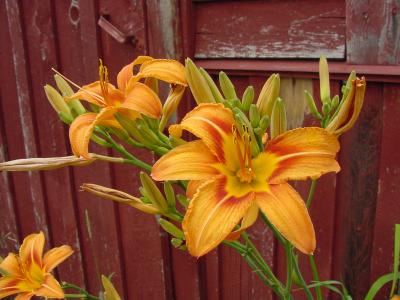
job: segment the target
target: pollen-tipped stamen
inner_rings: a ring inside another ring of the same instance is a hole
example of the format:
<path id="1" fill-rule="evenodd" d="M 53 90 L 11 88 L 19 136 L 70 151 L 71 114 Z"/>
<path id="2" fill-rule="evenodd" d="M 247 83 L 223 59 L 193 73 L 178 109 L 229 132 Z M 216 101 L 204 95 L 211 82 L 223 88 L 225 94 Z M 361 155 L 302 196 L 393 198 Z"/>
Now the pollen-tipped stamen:
<path id="1" fill-rule="evenodd" d="M 232 126 L 232 131 L 234 138 L 234 144 L 235 144 L 238 157 L 240 165 L 240 169 L 236 173 L 236 174 L 241 182 L 250 182 L 254 179 L 255 175 L 252 168 L 252 162 L 251 141 L 251 137 L 248 126 L 243 125 L 243 135 L 239 136 L 237 128 L 234 126 Z M 242 148 L 243 146 L 243 152 Z"/>

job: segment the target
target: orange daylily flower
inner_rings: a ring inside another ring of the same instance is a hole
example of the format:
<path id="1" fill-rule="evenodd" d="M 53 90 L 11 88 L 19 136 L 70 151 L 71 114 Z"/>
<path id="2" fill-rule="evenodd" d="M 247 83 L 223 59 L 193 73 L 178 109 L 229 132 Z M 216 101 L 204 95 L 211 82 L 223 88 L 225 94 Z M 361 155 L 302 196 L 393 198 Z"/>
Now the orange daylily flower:
<path id="1" fill-rule="evenodd" d="M 140 79 L 150 77 L 162 80 L 172 84 L 176 84 L 185 85 L 184 68 L 179 62 L 173 60 L 155 59 L 148 56 L 139 56 L 136 60 L 124 67 L 122 69 L 117 76 L 117 88 L 108 82 L 108 75 L 107 68 L 103 66 L 100 60 L 99 75 L 99 81 L 90 84 L 82 87 L 79 91 L 70 97 L 66 98 L 66 100 L 80 99 L 96 105 L 102 109 L 99 113 L 89 113 L 83 114 L 74 120 L 70 127 L 69 136 L 74 154 L 89 159 L 88 146 L 90 138 L 96 125 L 100 125 L 121 128 L 120 124 L 113 118 L 116 112 L 127 115 L 134 120 L 142 114 L 152 118 L 160 118 L 162 111 L 162 105 L 158 96 L 150 87 L 143 83 L 139 82 Z M 133 75 L 133 68 L 141 63 L 139 74 Z"/>
<path id="2" fill-rule="evenodd" d="M 45 240 L 43 232 L 39 232 L 41 233 L 28 235 L 24 240 L 19 251 L 19 255 L 11 253 L 0 263 L 0 270 L 3 275 L 0 279 L 0 299 L 4 298 L 11 295 L 18 294 L 15 299 L 20 300 L 27 300 L 34 296 L 62 299 L 64 298 L 64 293 L 60 285 L 50 272 L 59 264 L 71 255 L 74 251 L 68 246 L 63 246 L 54 248 L 49 251 L 43 256 L 43 251 Z"/>
<path id="3" fill-rule="evenodd" d="M 262 152 L 252 158 L 250 143 L 250 135 L 247 128 L 240 134 L 231 111 L 220 104 L 201 104 L 186 115 L 180 124 L 171 126 L 169 131 L 173 135 L 180 135 L 183 129 L 189 131 L 200 139 L 178 146 L 162 157 L 153 166 L 152 175 L 155 180 L 191 180 L 188 196 L 193 196 L 183 221 L 183 227 L 189 252 L 194 256 L 202 256 L 214 248 L 226 238 L 235 238 L 230 234 L 242 218 L 242 230 L 255 222 L 259 208 L 264 213 L 281 234 L 303 253 L 312 254 L 316 245 L 314 228 L 304 202 L 296 190 L 287 183 L 288 180 L 304 180 L 308 178 L 317 178 L 326 172 L 338 172 L 340 168 L 335 158 L 340 146 L 336 137 L 321 128 L 301 128 L 288 131 L 269 141 Z"/>

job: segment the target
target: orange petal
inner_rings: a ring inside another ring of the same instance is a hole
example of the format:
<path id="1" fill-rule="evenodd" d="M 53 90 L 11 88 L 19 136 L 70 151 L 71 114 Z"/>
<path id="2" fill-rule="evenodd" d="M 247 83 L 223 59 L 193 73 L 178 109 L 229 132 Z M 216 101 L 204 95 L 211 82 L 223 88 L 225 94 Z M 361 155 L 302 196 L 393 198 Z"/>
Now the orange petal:
<path id="1" fill-rule="evenodd" d="M 186 238 L 186 244 L 191 255 L 198 257 L 203 255 L 210 251 L 223 241 L 246 213 L 252 204 L 254 199 L 254 194 L 252 193 L 240 198 L 235 198 L 228 195 L 225 191 L 225 178 L 221 176 L 202 185 L 190 203 L 182 224 L 184 233 Z"/>
<path id="2" fill-rule="evenodd" d="M 144 84 L 137 82 L 132 84 L 129 84 L 126 90 L 126 97 L 124 101 L 119 108 L 124 109 L 132 110 L 153 118 L 159 118 L 161 114 L 162 110 L 162 105 L 160 100 L 157 94 L 150 88 Z"/>
<path id="3" fill-rule="evenodd" d="M 43 262 L 43 269 L 47 272 L 51 272 L 56 266 L 62 262 L 71 255 L 73 254 L 73 251 L 71 247 L 66 245 L 62 245 L 64 246 L 57 247 L 50 250 L 44 255 Z"/>
<path id="4" fill-rule="evenodd" d="M 29 267 L 33 261 L 37 266 L 42 266 L 42 260 L 43 250 L 45 242 L 45 238 L 43 232 L 36 234 L 32 234 L 25 237 L 19 251 L 19 255 L 21 262 Z"/>
<path id="5" fill-rule="evenodd" d="M 20 266 L 16 255 L 13 253 L 9 253 L 9 254 L 0 264 L 0 274 L 2 270 L 4 272 L 8 275 L 15 276 L 20 276 L 21 274 Z"/>
<path id="6" fill-rule="evenodd" d="M 69 97 L 65 97 L 66 102 L 67 101 L 77 99 L 83 100 L 88 102 L 99 106 L 102 107 L 106 106 L 106 102 L 103 97 L 103 95 L 99 80 L 88 85 L 83 86 L 79 91 Z M 113 89 L 115 89 L 115 87 L 110 84 L 109 87 Z"/>
<path id="7" fill-rule="evenodd" d="M 258 215 L 259 209 L 257 204 L 253 203 L 243 218 L 241 223 L 240 228 L 230 233 L 226 239 L 226 240 L 231 241 L 237 240 L 240 237 L 241 233 L 254 224 L 258 217 Z"/>
<path id="8" fill-rule="evenodd" d="M 88 150 L 89 141 L 92 135 L 95 126 L 101 124 L 106 125 L 119 124 L 112 121 L 113 115 L 115 113 L 116 109 L 112 107 L 107 107 L 102 109 L 99 114 L 93 113 L 89 113 L 83 114 L 76 118 L 71 125 L 69 131 L 69 136 L 72 149 L 73 153 L 78 157 L 83 157 L 87 159 L 91 159 L 90 158 Z"/>
<path id="9" fill-rule="evenodd" d="M 334 132 L 335 135 L 339 135 L 347 131 L 353 127 L 361 111 L 364 100 L 364 98 L 366 86 L 365 78 L 360 79 L 356 79 L 354 83 L 355 85 L 355 97 L 353 107 L 353 112 L 351 117 L 345 125 L 335 131 Z M 339 117 L 340 113 L 340 111 L 338 115 Z"/>
<path id="10" fill-rule="evenodd" d="M 331 172 L 337 172 L 341 169 L 335 158 L 336 154 L 339 150 L 340 146 L 336 136 L 321 128 L 311 127 L 306 128 L 300 128 L 285 132 L 269 142 L 266 147 L 266 153 L 277 163 L 270 179 L 270 183 L 280 183 L 289 180 L 301 180 L 309 177 L 313 178 L 317 178 L 326 173 Z"/>
<path id="11" fill-rule="evenodd" d="M 187 186 L 186 192 L 186 196 L 188 199 L 192 199 L 195 194 L 200 186 L 206 182 L 203 180 L 190 180 Z"/>
<path id="12" fill-rule="evenodd" d="M 297 249 L 306 254 L 311 254 L 315 251 L 316 243 L 314 228 L 307 209 L 304 202 L 299 194 L 289 184 L 285 183 L 284 184 L 274 185 L 270 185 L 270 193 L 257 193 L 255 199 L 257 204 L 270 221 L 282 235 L 294 245 Z"/>
<path id="13" fill-rule="evenodd" d="M 35 295 L 31 292 L 27 293 L 22 293 L 18 295 L 17 296 L 14 300 L 29 300 Z"/>
<path id="14" fill-rule="evenodd" d="M 218 174 L 218 171 L 212 166 L 217 162 L 216 158 L 209 150 L 202 141 L 198 140 L 197 141 L 193 141 L 177 147 L 160 158 L 154 165 L 152 171 L 152 176 L 154 179 L 159 181 L 164 180 L 198 180 L 207 179 Z"/>
<path id="15" fill-rule="evenodd" d="M 122 91 L 124 91 L 128 82 L 133 76 L 133 69 L 135 65 L 142 64 L 147 61 L 152 60 L 153 58 L 149 56 L 138 56 L 133 62 L 123 67 L 117 76 L 117 82 L 118 88 Z"/>
<path id="16" fill-rule="evenodd" d="M 14 294 L 19 293 L 19 288 L 18 290 L 17 283 L 20 281 L 14 277 L 0 277 L 0 299 L 1 299 Z"/>
<path id="17" fill-rule="evenodd" d="M 50 298 L 64 299 L 64 293 L 60 285 L 56 279 L 50 274 L 47 274 L 45 278 L 43 283 L 42 283 L 40 288 L 34 292 L 36 296 L 38 296 Z"/>
<path id="18" fill-rule="evenodd" d="M 218 158 L 222 162 L 226 161 L 224 158 L 225 144 L 227 140 L 233 142 L 232 131 L 232 127 L 234 124 L 234 120 L 232 112 L 221 104 L 204 103 L 198 106 L 186 115 L 180 124 L 176 125 L 170 126 L 169 130 L 172 135 L 178 135 L 183 129 L 188 131 L 195 135 L 203 141 Z"/>
<path id="19" fill-rule="evenodd" d="M 185 69 L 183 65 L 176 60 L 162 59 L 152 59 L 154 60 L 149 60 L 143 63 L 140 68 L 139 73 L 134 77 L 136 81 L 141 78 L 152 77 L 157 79 L 162 80 L 171 84 L 177 84 L 187 86 L 187 82 L 185 76 Z"/>

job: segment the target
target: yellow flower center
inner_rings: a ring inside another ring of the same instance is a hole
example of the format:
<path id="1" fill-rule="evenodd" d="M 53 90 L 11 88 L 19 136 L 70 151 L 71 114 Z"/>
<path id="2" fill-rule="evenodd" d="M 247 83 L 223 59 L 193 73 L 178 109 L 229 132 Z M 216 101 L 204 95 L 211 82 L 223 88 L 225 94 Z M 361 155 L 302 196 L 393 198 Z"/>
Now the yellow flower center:
<path id="1" fill-rule="evenodd" d="M 21 291 L 26 292 L 30 292 L 36 290 L 40 288 L 43 282 L 45 277 L 45 273 L 36 263 L 32 262 L 30 266 L 22 265 L 22 262 L 21 265 L 21 269 L 24 274 L 24 280 L 19 282 L 18 285 L 18 289 Z"/>

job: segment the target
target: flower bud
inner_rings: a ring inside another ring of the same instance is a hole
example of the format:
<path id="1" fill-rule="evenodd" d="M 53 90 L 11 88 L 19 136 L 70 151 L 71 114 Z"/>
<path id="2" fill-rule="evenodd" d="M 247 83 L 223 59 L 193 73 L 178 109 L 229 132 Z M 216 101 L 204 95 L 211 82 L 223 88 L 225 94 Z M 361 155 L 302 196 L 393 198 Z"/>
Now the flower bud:
<path id="1" fill-rule="evenodd" d="M 176 201 L 175 197 L 175 193 L 171 183 L 167 181 L 165 181 L 164 184 L 164 193 L 166 197 L 167 203 L 169 207 L 175 207 Z"/>
<path id="2" fill-rule="evenodd" d="M 58 88 L 61 92 L 63 97 L 71 97 L 74 93 L 72 89 L 66 80 L 61 76 L 55 73 L 54 77 L 56 84 Z M 82 114 L 86 112 L 85 108 L 84 107 L 79 100 L 75 99 L 67 101 L 67 104 L 72 110 L 75 114 L 77 116 Z"/>
<path id="3" fill-rule="evenodd" d="M 321 118 L 322 120 L 322 116 L 319 112 L 317 108 L 314 100 L 312 95 L 307 91 L 305 91 L 305 94 L 306 102 L 311 114 L 316 118 L 320 120 Z"/>
<path id="4" fill-rule="evenodd" d="M 330 89 L 329 72 L 327 60 L 325 56 L 321 56 L 319 62 L 319 69 L 320 89 L 320 95 L 322 103 L 330 103 Z"/>
<path id="5" fill-rule="evenodd" d="M 337 107 L 339 103 L 339 95 L 335 95 L 332 99 L 331 104 L 331 110 L 335 110 Z"/>
<path id="6" fill-rule="evenodd" d="M 253 128 L 255 128 L 259 126 L 260 120 L 260 115 L 257 106 L 255 104 L 251 104 L 249 114 L 251 124 Z"/>
<path id="7" fill-rule="evenodd" d="M 182 98 L 185 90 L 185 87 L 180 85 L 175 85 L 171 90 L 163 106 L 162 113 L 162 117 L 159 126 L 159 131 L 163 131 L 168 121 L 173 114 L 177 109 Z"/>
<path id="8" fill-rule="evenodd" d="M 185 72 L 186 78 L 193 96 L 197 104 L 204 103 L 215 103 L 214 97 L 205 78 L 203 76 L 191 59 L 187 58 L 185 61 Z"/>
<path id="9" fill-rule="evenodd" d="M 114 116 L 119 123 L 126 131 L 126 132 L 136 140 L 141 143 L 145 145 L 150 145 L 143 136 L 140 132 L 136 125 L 135 121 L 122 114 L 116 113 Z"/>
<path id="10" fill-rule="evenodd" d="M 326 102 L 324 103 L 323 103 L 322 107 L 322 111 L 324 115 L 329 115 L 331 111 L 331 106 L 330 102 Z"/>
<path id="11" fill-rule="evenodd" d="M 276 98 L 278 99 L 276 100 L 272 111 L 270 129 L 271 133 L 271 137 L 272 139 L 281 134 L 287 131 L 287 127 L 286 112 L 284 101 L 280 98 Z"/>
<path id="12" fill-rule="evenodd" d="M 222 95 L 217 86 L 211 77 L 203 68 L 199 68 L 200 72 L 206 81 L 214 97 L 215 102 L 220 103 L 221 103 L 225 100 L 224 99 Z"/>
<path id="13" fill-rule="evenodd" d="M 81 186 L 81 190 L 86 191 L 106 199 L 122 203 L 129 205 L 146 213 L 153 214 L 159 214 L 160 212 L 158 208 L 151 204 L 144 203 L 138 198 L 124 192 L 117 190 L 94 184 L 85 183 Z"/>
<path id="14" fill-rule="evenodd" d="M 106 276 L 102 275 L 101 277 L 102 283 L 104 289 L 104 293 L 103 296 L 104 300 L 121 300 L 121 299 L 113 284 L 111 282 Z"/>
<path id="15" fill-rule="evenodd" d="M 184 235 L 181 229 L 180 229 L 176 226 L 170 222 L 162 218 L 160 218 L 159 221 L 160 226 L 167 232 L 176 238 L 181 239 L 181 240 L 185 239 Z"/>
<path id="16" fill-rule="evenodd" d="M 44 86 L 44 90 L 47 97 L 47 98 L 54 109 L 57 113 L 62 113 L 64 119 L 65 117 L 66 119 L 67 120 L 73 120 L 73 115 L 72 117 L 71 111 L 67 104 L 64 100 L 62 96 L 59 94 L 57 90 L 52 87 L 52 86 L 48 84 Z"/>
<path id="17" fill-rule="evenodd" d="M 168 210 L 168 206 L 165 198 L 160 191 L 150 176 L 143 172 L 141 172 L 140 175 L 140 179 L 143 187 L 149 199 L 156 208 L 163 213 L 167 211 Z"/>
<path id="18" fill-rule="evenodd" d="M 180 248 L 178 247 L 182 246 L 183 242 L 183 240 L 177 238 L 173 238 L 171 240 L 171 244 L 176 248 Z"/>
<path id="19" fill-rule="evenodd" d="M 262 116 L 266 115 L 271 116 L 272 110 L 276 99 L 279 95 L 280 89 L 280 79 L 279 74 L 272 74 L 265 83 L 261 91 L 257 101 L 257 106 L 259 110 L 261 116 Z"/>
<path id="20" fill-rule="evenodd" d="M 270 127 L 270 119 L 268 115 L 264 115 L 261 119 L 259 124 L 259 128 L 263 131 L 265 131 L 268 127 L 269 125 Z"/>
<path id="21" fill-rule="evenodd" d="M 242 98 L 242 109 L 244 112 L 248 112 L 253 102 L 254 98 L 254 90 L 253 86 L 248 86 L 244 92 Z"/>
<path id="22" fill-rule="evenodd" d="M 229 100 L 232 99 L 236 99 L 238 98 L 236 93 L 235 88 L 233 84 L 225 72 L 221 71 L 219 74 L 219 81 L 220 87 L 224 95 L 225 99 Z"/>
<path id="23" fill-rule="evenodd" d="M 49 170 L 56 169 L 68 166 L 85 166 L 95 161 L 97 158 L 93 156 L 89 159 L 79 158 L 75 156 L 68 156 L 66 157 L 61 157 L 39 158 L 35 158 L 19 159 L 0 163 L 0 171 L 28 171 L 45 170 Z"/>
<path id="24" fill-rule="evenodd" d="M 364 100 L 366 86 L 366 82 L 364 77 L 360 78 L 362 79 L 357 78 L 352 82 L 352 86 L 346 97 L 343 102 L 339 104 L 337 111 L 332 119 L 326 127 L 327 130 L 338 136 L 352 128 L 358 117 L 360 113 Z"/>

